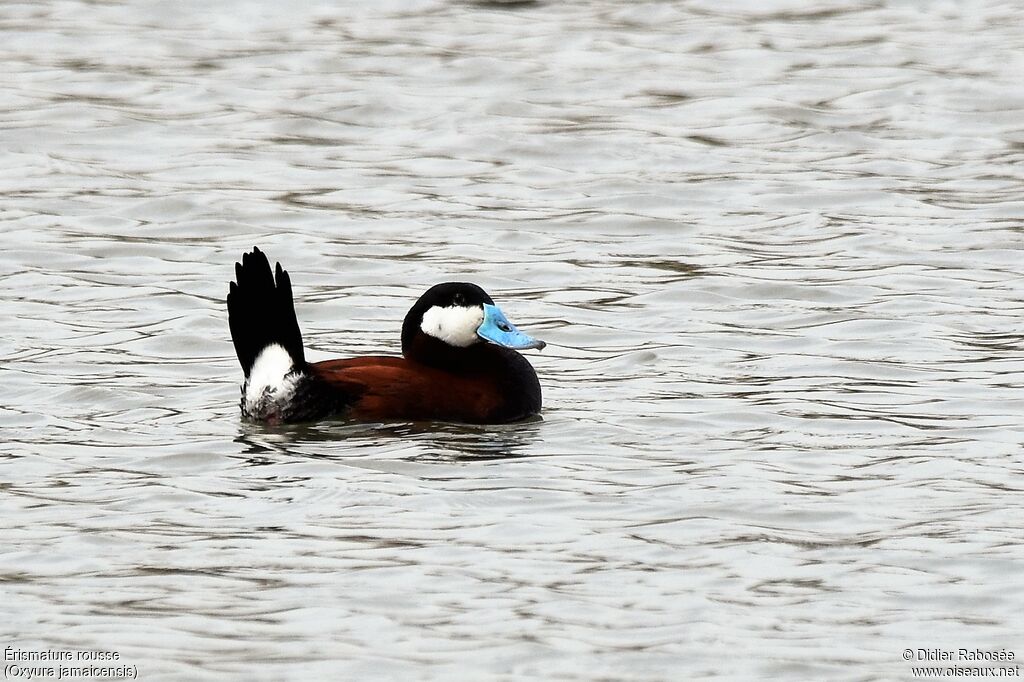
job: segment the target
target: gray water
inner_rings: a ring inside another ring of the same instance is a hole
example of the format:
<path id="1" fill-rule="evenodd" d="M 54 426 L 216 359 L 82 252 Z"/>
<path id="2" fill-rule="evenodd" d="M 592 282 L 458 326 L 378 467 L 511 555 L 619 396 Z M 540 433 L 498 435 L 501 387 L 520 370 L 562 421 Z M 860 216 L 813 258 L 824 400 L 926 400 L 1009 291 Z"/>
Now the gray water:
<path id="1" fill-rule="evenodd" d="M 1006 650 L 1024 658 L 1021 505 L 1024 433 L 1024 7 L 1015 2 L 464 2 L 68 2 L 0 5 L 0 348 L 2 492 L 0 496 L 0 645 L 19 651 L 113 652 L 143 680 L 424 679 L 451 680 L 911 679 L 924 649 Z M 551 344 L 529 355 L 544 385 L 544 419 L 512 426 L 326 423 L 276 429 L 239 421 L 238 380 L 223 303 L 235 259 L 256 244 L 290 270 L 310 360 L 399 349 L 399 323 L 414 299 L 434 282 L 460 278 L 482 284 L 520 327 Z"/>

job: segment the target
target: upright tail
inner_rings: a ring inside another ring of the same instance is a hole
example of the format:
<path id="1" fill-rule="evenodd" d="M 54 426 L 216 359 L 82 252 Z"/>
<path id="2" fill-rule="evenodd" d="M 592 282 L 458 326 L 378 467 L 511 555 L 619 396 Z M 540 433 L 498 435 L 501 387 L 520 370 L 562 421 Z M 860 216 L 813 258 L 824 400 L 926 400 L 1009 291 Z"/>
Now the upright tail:
<path id="1" fill-rule="evenodd" d="M 243 254 L 241 262 L 234 265 L 237 283 L 231 281 L 227 298 L 229 326 L 236 353 L 248 381 L 259 356 L 267 349 L 276 345 L 286 352 L 292 363 L 291 370 L 302 370 L 305 366 L 303 346 L 294 308 L 290 278 L 278 262 L 276 266 L 276 279 L 265 254 L 255 247 L 252 252 Z M 284 355 L 275 349 L 273 354 Z"/>

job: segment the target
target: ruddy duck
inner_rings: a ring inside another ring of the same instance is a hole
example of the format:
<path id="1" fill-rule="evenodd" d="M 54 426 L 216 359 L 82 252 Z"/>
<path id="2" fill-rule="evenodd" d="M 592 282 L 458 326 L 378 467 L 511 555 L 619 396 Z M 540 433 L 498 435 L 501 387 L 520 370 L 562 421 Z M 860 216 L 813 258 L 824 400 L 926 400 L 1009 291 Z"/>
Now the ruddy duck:
<path id="1" fill-rule="evenodd" d="M 401 335 L 403 356 L 369 356 L 307 363 L 294 308 L 290 278 L 279 262 L 273 272 L 265 254 L 255 247 L 235 265 L 236 281 L 231 282 L 227 299 L 229 325 L 235 349 L 245 375 L 240 406 L 244 419 L 272 423 L 309 421 L 333 417 L 347 417 L 363 421 L 432 420 L 472 423 L 506 423 L 535 415 L 541 411 L 541 389 L 534 367 L 516 350 L 544 348 L 545 343 L 522 333 L 509 321 L 487 293 L 476 284 L 451 282 L 435 285 L 424 293 L 405 316 Z"/>

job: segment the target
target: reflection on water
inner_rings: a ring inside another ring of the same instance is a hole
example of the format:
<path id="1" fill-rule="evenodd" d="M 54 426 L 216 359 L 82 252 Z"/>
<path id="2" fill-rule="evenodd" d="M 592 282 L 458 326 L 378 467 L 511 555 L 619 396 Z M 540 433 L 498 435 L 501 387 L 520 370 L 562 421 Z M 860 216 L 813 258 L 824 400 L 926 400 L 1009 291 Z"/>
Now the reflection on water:
<path id="1" fill-rule="evenodd" d="M 425 422 L 384 424 L 365 424 L 338 422 L 273 426 L 257 425 L 244 425 L 245 432 L 235 439 L 249 458 L 251 464 L 259 465 L 276 455 L 287 457 L 318 443 L 342 447 L 346 442 L 355 448 L 373 448 L 382 442 L 400 441 L 418 452 L 407 458 L 411 461 L 427 461 L 496 460 L 527 456 L 540 437 L 540 428 L 543 418 L 538 416 L 517 424 L 484 426 Z"/>
<path id="2" fill-rule="evenodd" d="M 1024 405 L 1021 161 L 1020 7 L 1012 3 L 643 3 L 592 2 L 162 3 L 29 3 L 0 5 L 5 97 L 0 98 L 0 284 L 3 462 L 0 574 L 6 643 L 24 649 L 115 650 L 146 679 L 670 679 L 716 675 L 729 679 L 900 679 L 911 675 L 904 648 L 1007 648 L 1023 655 L 1019 492 Z M 429 284 L 460 278 L 481 283 L 521 325 L 552 343 L 531 357 L 544 384 L 544 419 L 505 427 L 331 423 L 273 428 L 243 424 L 223 302 L 235 259 L 256 244 L 291 271 L 309 359 L 399 351 L 400 320 Z"/>

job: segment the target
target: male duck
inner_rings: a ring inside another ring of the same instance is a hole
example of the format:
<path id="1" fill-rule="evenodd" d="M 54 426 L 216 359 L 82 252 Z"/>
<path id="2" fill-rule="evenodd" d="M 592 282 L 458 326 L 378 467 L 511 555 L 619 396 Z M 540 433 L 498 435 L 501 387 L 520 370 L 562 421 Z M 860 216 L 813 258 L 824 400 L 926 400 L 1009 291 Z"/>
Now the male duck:
<path id="1" fill-rule="evenodd" d="M 229 324 L 234 346 L 245 375 L 240 406 L 244 419 L 272 423 L 309 421 L 337 416 L 366 421 L 409 420 L 434 420 L 484 424 L 512 422 L 541 412 L 541 388 L 533 366 L 516 350 L 544 348 L 545 343 L 516 330 L 486 292 L 475 284 L 452 282 L 435 285 L 422 295 L 406 315 L 402 329 L 402 356 L 369 356 L 307 363 L 294 308 L 289 274 L 276 264 L 276 279 L 265 254 L 255 247 L 235 265 L 237 283 L 231 281 L 227 301 Z"/>

